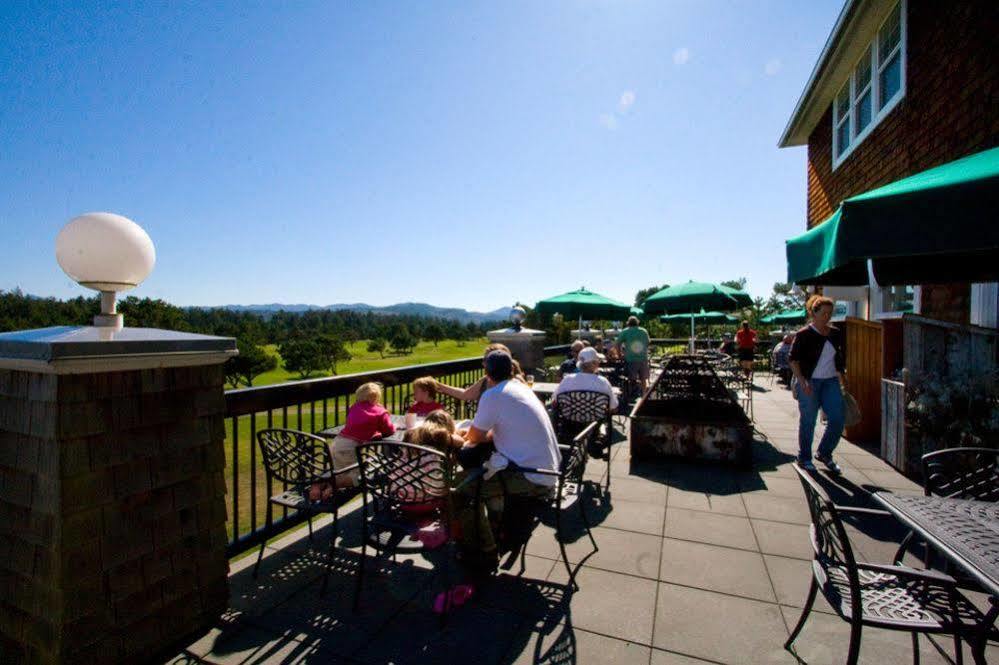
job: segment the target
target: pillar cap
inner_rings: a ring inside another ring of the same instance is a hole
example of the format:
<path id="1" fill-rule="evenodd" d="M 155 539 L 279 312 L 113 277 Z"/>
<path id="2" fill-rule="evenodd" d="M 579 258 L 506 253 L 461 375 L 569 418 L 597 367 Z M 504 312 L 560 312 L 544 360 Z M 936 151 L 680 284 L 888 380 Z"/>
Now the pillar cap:
<path id="1" fill-rule="evenodd" d="M 48 328 L 0 333 L 0 368 L 59 373 L 86 373 L 221 363 L 237 353 L 235 339 L 190 333 L 146 328 L 123 328 L 119 330 L 89 326 L 58 326 Z"/>

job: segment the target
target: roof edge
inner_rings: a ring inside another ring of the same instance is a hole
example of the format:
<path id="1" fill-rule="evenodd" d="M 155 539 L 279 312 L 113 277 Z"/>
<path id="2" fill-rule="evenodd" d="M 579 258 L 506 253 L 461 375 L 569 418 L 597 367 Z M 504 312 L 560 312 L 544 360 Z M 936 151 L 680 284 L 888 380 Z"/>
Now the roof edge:
<path id="1" fill-rule="evenodd" d="M 792 133 L 797 129 L 809 101 L 816 86 L 828 63 L 829 58 L 839 43 L 851 18 L 856 14 L 858 9 L 865 0 L 847 0 L 840 13 L 829 35 L 817 61 L 788 121 L 777 144 L 778 148 L 798 146 L 807 144 L 807 136 L 804 140 L 791 138 Z"/>

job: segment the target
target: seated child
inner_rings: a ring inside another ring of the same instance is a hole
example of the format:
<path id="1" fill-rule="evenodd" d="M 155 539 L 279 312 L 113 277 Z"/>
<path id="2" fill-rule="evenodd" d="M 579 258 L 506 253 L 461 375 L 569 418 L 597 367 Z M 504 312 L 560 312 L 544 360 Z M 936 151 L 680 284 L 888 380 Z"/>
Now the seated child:
<path id="1" fill-rule="evenodd" d="M 447 480 L 442 474 L 434 471 L 442 463 L 438 456 L 424 454 L 415 465 L 422 473 L 412 475 L 398 491 L 399 499 L 413 505 L 413 512 L 426 512 L 427 508 L 418 508 L 425 503 L 434 501 L 435 497 L 442 496 L 445 492 L 444 484 Z M 457 434 L 454 420 L 446 411 L 439 409 L 427 415 L 423 423 L 404 434 L 404 442 L 431 448 L 447 453 L 449 447 L 460 448 L 464 443 L 464 438 Z"/>
<path id="2" fill-rule="evenodd" d="M 335 437 L 332 448 L 334 470 L 339 470 L 357 463 L 355 449 L 359 444 L 391 435 L 395 432 L 389 413 L 380 403 L 382 398 L 382 390 L 379 384 L 370 382 L 362 385 L 355 392 L 356 403 L 349 409 L 346 420 L 346 424 L 340 434 Z M 358 485 L 359 472 L 355 470 L 337 478 L 337 485 L 341 487 Z"/>
<path id="3" fill-rule="evenodd" d="M 437 392 L 436 388 L 437 382 L 433 377 L 428 376 L 416 379 L 413 383 L 413 393 L 414 403 L 407 409 L 407 413 L 415 413 L 417 416 L 424 417 L 435 411 L 445 409 L 442 405 L 436 401 Z"/>

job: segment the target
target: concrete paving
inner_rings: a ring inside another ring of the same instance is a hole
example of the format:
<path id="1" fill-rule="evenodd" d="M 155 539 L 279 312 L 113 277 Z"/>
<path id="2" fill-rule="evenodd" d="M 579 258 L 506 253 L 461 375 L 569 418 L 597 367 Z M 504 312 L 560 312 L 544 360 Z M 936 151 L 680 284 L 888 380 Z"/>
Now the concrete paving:
<path id="1" fill-rule="evenodd" d="M 358 551 L 355 520 L 342 519 L 343 539 L 332 558 L 329 593 L 319 596 L 330 526 L 317 530 L 314 550 L 301 529 L 268 546 L 258 580 L 251 578 L 253 555 L 231 563 L 231 608 L 212 631 L 191 641 L 170 663 L 605 663 L 656 665 L 799 663 L 843 663 L 850 629 L 821 599 L 790 654 L 782 646 L 800 613 L 810 579 L 809 517 L 799 483 L 790 465 L 797 450 L 797 410 L 788 392 L 763 376 L 755 393 L 756 438 L 753 468 L 749 471 L 679 462 L 632 464 L 626 440 L 615 445 L 606 489 L 607 462 L 591 459 L 589 500 L 600 551 L 590 556 L 590 543 L 578 525 L 570 525 L 569 561 L 578 566 L 579 591 L 571 591 L 551 525 L 540 524 L 528 544 L 524 575 L 501 574 L 443 623 L 430 609 L 446 563 L 413 556 L 370 563 L 359 611 L 352 611 Z M 844 471 L 842 478 L 821 477 L 835 502 L 870 507 L 869 492 L 883 488 L 900 493 L 922 490 L 867 450 L 844 440 L 836 452 Z M 889 520 L 869 518 L 847 526 L 859 559 L 888 563 L 904 531 Z M 912 643 L 907 633 L 865 629 L 860 662 L 881 665 L 912 662 Z M 953 646 L 949 638 L 919 638 L 921 663 L 951 663 Z M 999 663 L 999 648 L 989 646 L 989 655 Z"/>

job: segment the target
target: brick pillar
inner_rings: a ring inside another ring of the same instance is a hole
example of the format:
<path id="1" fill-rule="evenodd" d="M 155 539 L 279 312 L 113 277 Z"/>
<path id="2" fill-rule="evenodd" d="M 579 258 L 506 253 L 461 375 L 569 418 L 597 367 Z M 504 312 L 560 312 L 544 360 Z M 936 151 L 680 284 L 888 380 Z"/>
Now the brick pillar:
<path id="1" fill-rule="evenodd" d="M 189 633 L 210 626 L 227 607 L 227 585 L 223 375 L 220 363 L 230 354 L 231 340 L 190 336 L 216 342 L 221 349 L 214 352 L 172 352 L 136 357 L 134 347 L 122 356 L 99 356 L 100 346 L 92 347 L 88 357 L 24 358 L 23 348 L 11 354 L 10 335 L 0 335 L 0 656 L 32 663 L 85 663 L 140 662 Z"/>

